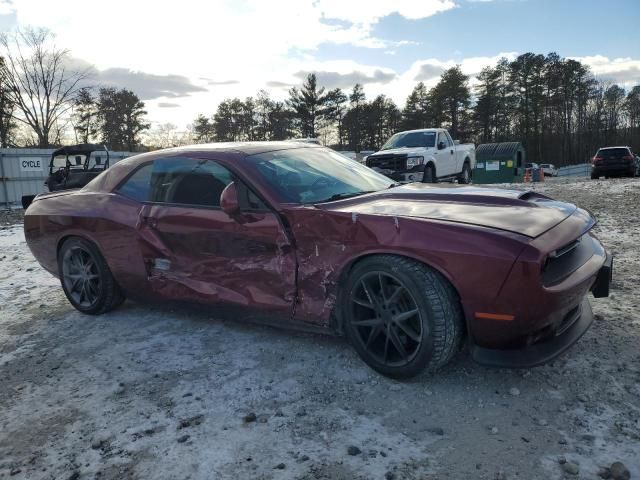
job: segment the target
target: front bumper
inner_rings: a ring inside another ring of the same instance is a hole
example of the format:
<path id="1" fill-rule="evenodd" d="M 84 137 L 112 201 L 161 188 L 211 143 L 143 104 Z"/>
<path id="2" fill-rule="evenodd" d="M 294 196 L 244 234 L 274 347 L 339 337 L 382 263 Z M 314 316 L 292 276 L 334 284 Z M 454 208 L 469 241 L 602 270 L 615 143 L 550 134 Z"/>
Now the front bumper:
<path id="1" fill-rule="evenodd" d="M 415 167 L 409 170 L 395 171 L 373 167 L 372 168 L 378 172 L 399 183 L 405 183 L 422 182 L 424 175 L 424 166 L 420 165 L 422 166 Z"/>
<path id="2" fill-rule="evenodd" d="M 582 337 L 593 321 L 593 316 L 589 300 L 585 297 L 575 313 L 575 317 L 568 319 L 569 326 L 558 334 L 545 340 L 520 349 L 504 350 L 485 348 L 472 344 L 470 348 L 472 358 L 478 363 L 486 366 L 508 368 L 529 368 L 549 362 L 560 356 Z"/>
<path id="3" fill-rule="evenodd" d="M 579 305 L 574 309 L 560 322 L 541 340 L 521 348 L 513 349 L 498 349 L 482 347 L 471 343 L 470 348 L 472 358 L 479 364 L 493 367 L 514 368 L 528 368 L 548 363 L 561 355 L 580 339 L 593 322 L 593 313 L 588 299 L 585 295 Z M 600 269 L 590 290 L 596 298 L 607 297 L 612 279 L 612 268 L 613 257 L 607 252 L 605 261 Z"/>
<path id="4" fill-rule="evenodd" d="M 633 174 L 636 168 L 634 164 L 631 163 L 627 164 L 615 164 L 609 165 L 605 164 L 593 165 L 591 170 L 592 174 L 597 175 L 618 175 Z"/>

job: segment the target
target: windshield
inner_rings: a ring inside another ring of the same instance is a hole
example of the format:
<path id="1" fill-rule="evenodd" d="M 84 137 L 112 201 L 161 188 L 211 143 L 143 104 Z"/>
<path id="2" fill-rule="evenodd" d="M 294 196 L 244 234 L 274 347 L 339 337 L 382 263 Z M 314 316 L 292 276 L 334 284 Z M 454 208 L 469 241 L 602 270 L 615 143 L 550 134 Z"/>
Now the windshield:
<path id="1" fill-rule="evenodd" d="M 396 148 L 401 148 L 405 147 L 409 148 L 414 147 L 435 147 L 436 133 L 431 131 L 425 132 L 406 132 L 393 135 L 383 146 L 380 150 L 386 150 Z"/>
<path id="2" fill-rule="evenodd" d="M 302 148 L 257 154 L 251 157 L 256 160 L 255 167 L 258 173 L 276 192 L 281 202 L 306 204 L 330 201 L 388 188 L 393 182 L 388 178 L 331 150 L 322 148 Z"/>
<path id="3" fill-rule="evenodd" d="M 105 169 L 106 161 L 107 158 L 105 152 L 93 152 L 89 155 L 86 169 L 94 171 Z M 68 157 L 70 169 L 85 169 L 85 162 L 87 162 L 87 154 L 71 154 Z M 67 167 L 67 155 L 58 155 L 53 158 L 52 166 L 54 170 Z"/>
<path id="4" fill-rule="evenodd" d="M 54 169 L 56 169 L 66 167 L 66 156 L 55 156 L 53 160 L 52 165 Z"/>

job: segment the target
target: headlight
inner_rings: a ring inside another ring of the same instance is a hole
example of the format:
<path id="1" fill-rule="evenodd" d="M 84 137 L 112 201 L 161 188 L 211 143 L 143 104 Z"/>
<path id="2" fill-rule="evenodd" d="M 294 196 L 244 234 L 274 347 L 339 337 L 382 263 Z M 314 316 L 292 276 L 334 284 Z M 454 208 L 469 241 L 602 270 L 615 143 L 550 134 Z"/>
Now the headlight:
<path id="1" fill-rule="evenodd" d="M 419 165 L 423 164 L 424 160 L 425 159 L 421 156 L 413 156 L 407 158 L 407 168 L 412 168 L 418 165 Z"/>

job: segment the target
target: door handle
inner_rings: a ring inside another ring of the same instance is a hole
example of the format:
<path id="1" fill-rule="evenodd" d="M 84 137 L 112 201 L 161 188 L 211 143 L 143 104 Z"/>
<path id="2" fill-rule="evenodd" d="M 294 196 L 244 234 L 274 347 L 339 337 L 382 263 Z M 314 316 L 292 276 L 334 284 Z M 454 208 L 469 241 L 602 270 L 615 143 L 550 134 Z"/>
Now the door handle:
<path id="1" fill-rule="evenodd" d="M 156 218 L 152 217 L 143 217 L 143 222 L 149 226 L 151 228 L 156 228 L 158 223 Z"/>
<path id="2" fill-rule="evenodd" d="M 454 154 L 454 150 L 452 150 L 449 152 L 453 155 Z"/>

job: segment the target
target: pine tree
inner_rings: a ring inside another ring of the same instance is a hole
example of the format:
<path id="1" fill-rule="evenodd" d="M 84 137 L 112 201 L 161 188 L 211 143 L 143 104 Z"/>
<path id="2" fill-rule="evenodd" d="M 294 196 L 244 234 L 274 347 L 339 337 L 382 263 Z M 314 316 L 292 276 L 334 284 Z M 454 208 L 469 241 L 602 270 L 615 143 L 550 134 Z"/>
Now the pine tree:
<path id="1" fill-rule="evenodd" d="M 80 90 L 74 100 L 74 111 L 73 113 L 74 127 L 79 143 L 89 143 L 97 135 L 99 127 L 98 118 L 98 105 L 91 88 L 85 87 Z"/>
<path id="2" fill-rule="evenodd" d="M 201 114 L 196 117 L 193 123 L 193 131 L 194 139 L 196 143 L 208 143 L 214 141 L 214 127 L 211 119 Z"/>
<path id="3" fill-rule="evenodd" d="M 326 114 L 327 95 L 324 87 L 318 87 L 317 82 L 316 75 L 312 73 L 308 76 L 300 89 L 294 87 L 289 92 L 290 96 L 288 103 L 296 114 L 302 136 L 315 138 L 318 123 Z"/>
<path id="4" fill-rule="evenodd" d="M 450 125 L 450 133 L 453 138 L 459 138 L 462 133 L 468 133 L 468 127 L 465 123 L 467 111 L 470 104 L 470 93 L 468 83 L 469 77 L 462 72 L 460 65 L 449 69 L 443 73 L 439 82 L 433 90 L 441 118 Z"/>
<path id="5" fill-rule="evenodd" d="M 403 128 L 407 130 L 426 128 L 429 127 L 432 121 L 432 117 L 429 106 L 429 101 L 428 90 L 423 82 L 419 82 L 407 98 L 405 106 L 402 113 L 402 120 Z"/>

